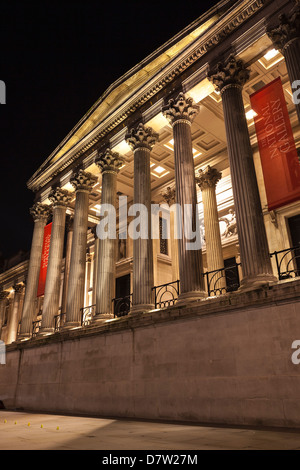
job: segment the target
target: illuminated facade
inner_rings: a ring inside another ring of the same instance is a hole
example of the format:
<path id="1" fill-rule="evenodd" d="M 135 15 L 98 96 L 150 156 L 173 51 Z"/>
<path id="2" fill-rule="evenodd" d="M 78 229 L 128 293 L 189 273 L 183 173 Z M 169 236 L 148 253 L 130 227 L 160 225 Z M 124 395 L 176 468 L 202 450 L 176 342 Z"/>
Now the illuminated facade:
<path id="1" fill-rule="evenodd" d="M 300 242 L 300 198 L 296 197 L 270 210 L 255 120 L 257 114 L 252 106 L 250 97 L 280 77 L 296 148 L 300 148 L 300 104 L 294 99 L 292 85 L 300 78 L 299 3 L 294 1 L 243 0 L 238 2 L 223 0 L 118 80 L 108 89 L 29 180 L 27 187 L 36 193 L 36 202 L 32 210 L 34 229 L 30 260 L 0 274 L 1 295 L 0 300 L 1 339 L 10 345 L 8 351 L 48 344 L 66 339 L 71 335 L 103 334 L 106 329 L 141 321 L 144 329 L 149 316 L 158 319 L 179 310 L 201 308 L 210 312 L 212 303 L 244 298 L 247 304 L 253 292 L 285 288 L 289 282 L 294 294 L 288 294 L 295 311 L 299 308 L 300 285 L 297 279 L 300 273 L 300 255 L 296 248 Z M 200 217 L 204 226 L 203 250 L 187 251 L 184 237 L 178 242 L 174 237 L 174 214 L 160 215 L 158 239 L 136 240 L 123 236 L 129 226 L 120 224 L 119 201 L 126 198 L 129 207 L 138 202 L 150 208 L 150 204 L 190 204 L 194 220 L 196 203 L 200 204 Z M 114 204 L 117 211 L 117 240 L 99 240 L 96 232 L 101 204 Z M 51 222 L 52 227 L 44 295 L 37 297 L 45 226 Z M 165 241 L 162 235 L 165 222 L 170 217 L 171 237 Z M 223 421 L 216 411 L 215 419 L 211 414 L 208 420 Z M 225 422 L 238 422 L 228 414 Z M 136 416 L 146 416 L 145 412 L 136 412 Z M 176 417 L 166 411 L 165 417 Z"/>

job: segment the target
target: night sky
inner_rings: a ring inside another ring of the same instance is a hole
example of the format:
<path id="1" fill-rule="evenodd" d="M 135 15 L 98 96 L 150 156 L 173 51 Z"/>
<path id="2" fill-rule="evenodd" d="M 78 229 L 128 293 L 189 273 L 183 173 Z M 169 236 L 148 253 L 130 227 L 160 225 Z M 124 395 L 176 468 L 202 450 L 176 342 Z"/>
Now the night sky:
<path id="1" fill-rule="evenodd" d="M 172 1 L 130 2 L 77 1 L 69 2 L 35 2 L 10 0 L 1 2 L 0 33 L 1 60 L 0 65 L 0 79 L 6 83 L 7 104 L 0 106 L 1 159 L 0 200 L 1 218 L 0 241 L 0 254 L 6 259 L 21 250 L 30 250 L 33 224 L 29 211 L 35 195 L 26 188 L 26 182 L 66 135 L 102 94 L 109 85 L 215 4 L 217 1 L 185 1 L 179 5 Z"/>

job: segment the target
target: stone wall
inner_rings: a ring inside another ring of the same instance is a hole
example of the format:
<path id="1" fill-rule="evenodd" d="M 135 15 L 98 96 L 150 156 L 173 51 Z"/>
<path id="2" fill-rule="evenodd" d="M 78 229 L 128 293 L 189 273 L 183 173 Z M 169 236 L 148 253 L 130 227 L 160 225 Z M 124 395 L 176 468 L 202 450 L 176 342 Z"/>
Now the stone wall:
<path id="1" fill-rule="evenodd" d="M 300 367 L 291 362 L 293 340 L 300 339 L 300 280 L 281 284 L 276 286 L 199 302 L 191 307 L 174 307 L 166 310 L 114 320 L 96 328 L 88 328 L 59 333 L 45 338 L 7 346 L 7 366 L 0 365 L 0 398 L 7 408 L 22 408 L 26 410 L 77 413 L 103 416 L 177 420 L 210 423 L 219 423 L 247 425 L 292 426 L 300 427 Z"/>

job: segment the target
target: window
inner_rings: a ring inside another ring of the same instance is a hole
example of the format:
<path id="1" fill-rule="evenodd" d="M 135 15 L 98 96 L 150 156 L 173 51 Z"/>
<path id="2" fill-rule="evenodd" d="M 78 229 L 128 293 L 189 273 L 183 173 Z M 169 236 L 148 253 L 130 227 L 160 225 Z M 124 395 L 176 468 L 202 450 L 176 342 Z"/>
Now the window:
<path id="1" fill-rule="evenodd" d="M 160 217 L 159 220 L 159 227 L 160 247 L 160 253 L 166 255 L 168 255 L 168 241 L 166 237 L 167 237 L 167 220 L 164 218 Z"/>

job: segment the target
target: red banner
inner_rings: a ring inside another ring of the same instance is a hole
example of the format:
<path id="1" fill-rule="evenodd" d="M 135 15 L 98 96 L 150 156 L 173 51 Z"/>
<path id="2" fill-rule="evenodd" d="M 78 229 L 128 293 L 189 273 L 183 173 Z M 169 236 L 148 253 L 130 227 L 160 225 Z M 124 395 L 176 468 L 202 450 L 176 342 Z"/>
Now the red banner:
<path id="1" fill-rule="evenodd" d="M 260 153 L 269 210 L 270 211 L 293 202 L 300 199 L 300 166 L 287 107 L 282 86 L 281 78 L 280 77 L 250 96 L 252 108 L 258 115 L 254 118 Z"/>
<path id="2" fill-rule="evenodd" d="M 45 287 L 47 271 L 50 245 L 51 235 L 52 223 L 51 223 L 44 227 L 44 234 L 43 243 L 42 254 L 40 270 L 39 281 L 38 288 L 37 297 L 44 295 L 45 291 Z"/>

